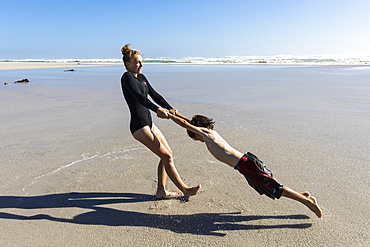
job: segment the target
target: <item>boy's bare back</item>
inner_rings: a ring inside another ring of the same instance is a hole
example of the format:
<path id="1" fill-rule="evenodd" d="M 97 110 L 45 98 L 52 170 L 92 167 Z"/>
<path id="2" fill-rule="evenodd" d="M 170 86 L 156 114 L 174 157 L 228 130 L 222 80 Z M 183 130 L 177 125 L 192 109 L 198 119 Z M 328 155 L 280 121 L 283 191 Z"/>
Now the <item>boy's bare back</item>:
<path id="1" fill-rule="evenodd" d="M 232 167 L 235 167 L 236 165 L 243 155 L 242 153 L 236 150 L 227 143 L 216 131 L 207 129 L 205 128 L 200 128 L 203 130 L 201 130 L 203 134 L 202 136 L 205 143 L 208 149 L 215 158 L 227 164 Z"/>
<path id="2" fill-rule="evenodd" d="M 200 141 L 205 143 L 208 149 L 213 156 L 217 159 L 227 164 L 232 167 L 235 167 L 238 162 L 243 155 L 243 154 L 236 150 L 227 143 L 216 131 L 202 127 L 198 127 L 190 124 L 185 120 L 174 115 L 169 113 L 169 117 L 175 122 L 181 126 L 196 134 L 196 140 Z"/>

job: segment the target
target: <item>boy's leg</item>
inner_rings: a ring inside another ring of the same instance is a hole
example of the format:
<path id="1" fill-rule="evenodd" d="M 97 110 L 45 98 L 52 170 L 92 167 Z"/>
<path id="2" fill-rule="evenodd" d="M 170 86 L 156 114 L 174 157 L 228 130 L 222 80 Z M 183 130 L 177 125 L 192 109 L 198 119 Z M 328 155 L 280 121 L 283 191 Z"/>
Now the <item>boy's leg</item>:
<path id="1" fill-rule="evenodd" d="M 279 199 L 281 196 L 283 191 L 283 187 L 277 180 L 272 177 L 272 173 L 266 167 L 263 162 L 254 155 L 248 152 L 243 156 L 234 168 L 244 175 L 248 182 L 250 186 L 254 188 L 258 193 L 262 195 L 264 194 L 272 199 Z"/>
<path id="2" fill-rule="evenodd" d="M 309 192 L 307 192 L 299 193 L 285 186 L 283 188 L 282 196 L 287 197 L 291 199 L 295 200 L 304 204 L 305 205 L 320 218 L 322 218 L 322 212 L 317 203 L 315 198 L 311 196 Z"/>

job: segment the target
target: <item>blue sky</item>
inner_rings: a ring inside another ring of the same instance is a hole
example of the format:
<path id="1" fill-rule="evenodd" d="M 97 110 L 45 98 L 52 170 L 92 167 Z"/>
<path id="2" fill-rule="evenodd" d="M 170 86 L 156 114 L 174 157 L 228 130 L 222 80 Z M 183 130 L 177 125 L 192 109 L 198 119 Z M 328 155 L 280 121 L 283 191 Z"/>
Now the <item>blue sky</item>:
<path id="1" fill-rule="evenodd" d="M 162 57 L 218 57 L 238 55 L 242 56 L 257 55 L 322 55 L 326 54 L 347 55 L 370 55 L 370 0 L 288 0 L 282 1 L 274 0 L 254 1 L 244 0 L 237 1 L 231 0 L 220 1 L 214 0 L 190 0 L 186 1 L 176 0 L 121 1 L 111 0 L 101 1 L 89 0 L 0 0 L 0 59 L 59 59 L 82 58 L 90 59 L 97 58 L 121 58 L 120 49 L 125 43 L 130 43 L 132 48 L 140 50 L 147 57 L 153 58 Z"/>

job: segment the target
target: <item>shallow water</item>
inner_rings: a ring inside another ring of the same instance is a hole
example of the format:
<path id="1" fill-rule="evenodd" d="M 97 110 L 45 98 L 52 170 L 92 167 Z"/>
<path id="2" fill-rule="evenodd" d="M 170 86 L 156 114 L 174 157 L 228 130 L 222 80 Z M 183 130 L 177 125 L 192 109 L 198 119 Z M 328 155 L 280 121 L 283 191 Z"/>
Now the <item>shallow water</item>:
<path id="1" fill-rule="evenodd" d="M 225 103 L 264 105 L 271 107 L 284 107 L 291 108 L 333 110 L 363 112 L 370 112 L 370 101 L 368 97 L 370 93 L 370 67 L 363 68 L 347 67 L 285 66 L 239 66 L 181 66 L 155 67 L 147 66 L 146 73 L 152 82 L 160 82 L 166 85 L 161 87 L 161 92 L 168 92 L 174 98 L 178 100 L 215 103 Z"/>
<path id="2" fill-rule="evenodd" d="M 316 139 L 322 140 L 322 136 L 328 133 L 330 137 L 324 140 L 344 142 L 354 143 L 358 146 L 367 147 L 368 143 L 370 120 L 370 67 L 350 66 L 285 66 L 253 65 L 169 65 L 145 64 L 143 72 L 156 90 L 164 96 L 170 102 L 178 101 L 211 105 L 215 110 L 211 112 L 201 106 L 189 114 L 200 113 L 213 116 L 218 115 L 217 109 L 225 108 L 231 113 L 226 115 L 232 119 L 214 119 L 220 123 L 243 127 L 287 129 L 291 132 L 296 132 L 308 138 L 317 135 Z M 0 71 L 0 82 L 10 82 L 27 77 L 30 81 L 29 85 L 12 84 L 7 86 L 1 86 L 0 90 L 6 88 L 16 90 L 22 90 L 31 85 L 49 85 L 48 92 L 49 97 L 53 97 L 54 93 L 49 93 L 67 86 L 78 101 L 78 95 L 84 92 L 88 95 L 93 95 L 105 94 L 104 100 L 110 100 L 111 95 L 119 103 L 126 104 L 121 98 L 120 78 L 124 70 L 123 66 L 80 68 L 73 72 L 63 72 L 65 69 L 45 69 Z M 10 99 L 4 98 L 0 101 L 4 102 Z M 59 97 L 58 101 L 63 101 L 63 97 Z M 93 96 L 90 99 L 98 98 Z"/>
<path id="3" fill-rule="evenodd" d="M 221 65 L 165 65 L 145 64 L 143 72 L 155 88 L 168 99 L 194 102 L 215 103 L 243 104 L 260 105 L 275 108 L 292 108 L 310 110 L 327 110 L 370 113 L 370 67 L 326 66 L 285 66 Z M 57 85 L 103 85 L 119 83 L 120 77 L 124 70 L 122 66 L 79 68 L 72 72 L 66 72 L 62 69 L 15 70 L 5 71 L 0 71 L 0 81 L 10 83 L 23 78 L 28 78 L 31 83 Z"/>

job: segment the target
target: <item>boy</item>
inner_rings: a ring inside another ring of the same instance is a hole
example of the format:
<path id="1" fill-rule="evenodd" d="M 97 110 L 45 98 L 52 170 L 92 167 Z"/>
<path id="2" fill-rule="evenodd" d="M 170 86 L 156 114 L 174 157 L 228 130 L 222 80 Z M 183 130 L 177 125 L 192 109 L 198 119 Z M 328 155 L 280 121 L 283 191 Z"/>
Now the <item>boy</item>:
<path id="1" fill-rule="evenodd" d="M 214 157 L 222 162 L 227 164 L 237 170 L 244 175 L 250 185 L 262 195 L 263 194 L 273 199 L 282 197 L 287 197 L 302 203 L 305 205 L 320 218 L 322 218 L 322 213 L 317 203 L 315 198 L 311 196 L 309 192 L 299 193 L 289 188 L 278 183 L 272 176 L 272 174 L 258 158 L 251 153 L 243 154 L 231 147 L 217 132 L 213 130 L 214 124 L 213 120 L 204 116 L 196 115 L 191 120 L 183 116 L 177 112 L 171 112 L 167 114 L 173 121 L 182 127 L 186 128 L 189 135 L 193 140 L 204 142 L 210 152 Z"/>

